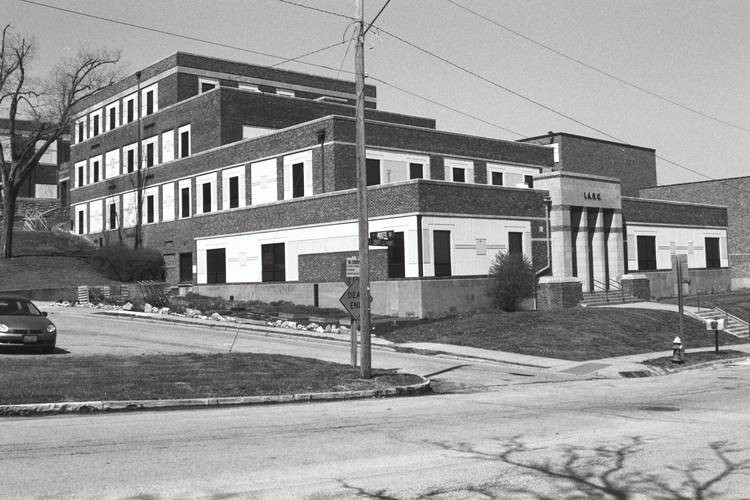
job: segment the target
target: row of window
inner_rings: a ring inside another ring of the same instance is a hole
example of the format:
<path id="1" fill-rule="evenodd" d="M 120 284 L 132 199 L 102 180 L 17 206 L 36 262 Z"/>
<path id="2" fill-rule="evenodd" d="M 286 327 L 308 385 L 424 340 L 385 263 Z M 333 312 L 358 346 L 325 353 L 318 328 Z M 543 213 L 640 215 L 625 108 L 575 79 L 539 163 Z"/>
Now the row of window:
<path id="1" fill-rule="evenodd" d="M 218 80 L 206 78 L 199 78 L 198 83 L 198 89 L 199 93 L 207 92 L 220 86 L 220 82 Z M 259 93 L 264 93 L 257 84 L 254 84 L 239 82 L 237 88 L 247 91 Z M 275 92 L 276 95 L 287 97 L 295 97 L 295 91 L 287 89 L 277 88 L 276 87 Z"/>
<path id="2" fill-rule="evenodd" d="M 639 235 L 636 237 L 637 247 L 637 254 L 638 270 L 646 271 L 649 270 L 657 270 L 657 253 L 656 236 L 648 235 Z M 721 268 L 720 238 L 716 237 L 707 237 L 704 239 L 705 245 L 705 259 L 706 257 L 705 267 L 710 269 Z"/>
<path id="3" fill-rule="evenodd" d="M 103 106 L 103 107 L 91 112 L 75 121 L 74 142 L 79 143 L 137 120 L 142 117 L 156 113 L 158 109 L 158 83 L 151 85 L 141 89 L 140 110 L 138 108 L 138 93 L 136 92 Z"/>
<path id="4" fill-rule="evenodd" d="M 134 172 L 138 167 L 138 143 L 134 143 L 109 151 L 103 155 L 99 155 L 74 163 L 75 186 L 80 187 L 129 173 Z M 175 149 L 175 130 L 169 130 L 159 135 L 153 136 L 141 141 L 141 168 L 147 168 L 179 158 L 191 156 L 191 126 L 188 124 L 178 128 L 176 135 L 177 145 Z"/>

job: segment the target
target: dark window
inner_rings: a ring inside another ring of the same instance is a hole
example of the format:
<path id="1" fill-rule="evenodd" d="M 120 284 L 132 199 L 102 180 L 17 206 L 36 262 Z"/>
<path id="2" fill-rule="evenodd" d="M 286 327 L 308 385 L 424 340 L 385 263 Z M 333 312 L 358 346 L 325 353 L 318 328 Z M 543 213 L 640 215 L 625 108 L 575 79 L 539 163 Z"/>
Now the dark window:
<path id="1" fill-rule="evenodd" d="M 501 172 L 492 172 L 491 175 L 491 183 L 492 185 L 501 186 L 503 185 L 503 173 Z"/>
<path id="2" fill-rule="evenodd" d="M 303 197 L 305 195 L 304 190 L 304 163 L 296 163 L 292 165 L 292 194 L 293 198 Z"/>
<path id="3" fill-rule="evenodd" d="M 210 82 L 202 82 L 201 85 L 201 93 L 209 91 L 215 88 L 217 84 Z"/>
<path id="4" fill-rule="evenodd" d="M 285 247 L 284 243 L 269 244 L 261 245 L 262 261 L 262 282 L 285 281 Z"/>
<path id="5" fill-rule="evenodd" d="M 78 171 L 78 187 L 79 187 L 83 186 L 85 181 L 84 178 L 84 168 L 83 166 L 79 166 Z"/>
<path id="6" fill-rule="evenodd" d="M 93 172 L 93 182 L 98 182 L 99 180 L 99 162 L 94 160 L 92 168 Z"/>
<path id="7" fill-rule="evenodd" d="M 180 135 L 180 157 L 185 157 L 189 156 L 190 152 L 190 131 L 183 131 Z"/>
<path id="8" fill-rule="evenodd" d="M 82 142 L 84 140 L 84 136 L 85 128 L 84 122 L 79 122 L 78 125 L 78 142 Z"/>
<path id="9" fill-rule="evenodd" d="M 146 94 L 146 109 L 145 114 L 149 115 L 153 114 L 154 110 L 154 92 L 149 90 Z"/>
<path id="10" fill-rule="evenodd" d="M 637 236 L 638 270 L 657 270 L 656 259 L 656 247 L 655 236 Z"/>
<path id="11" fill-rule="evenodd" d="M 388 276 L 391 278 L 401 278 L 405 277 L 405 263 L 404 240 L 404 232 L 395 232 L 391 243 L 388 249 Z"/>
<path id="12" fill-rule="evenodd" d="M 524 183 L 529 187 L 527 188 L 532 188 L 534 187 L 534 183 L 533 176 L 531 175 L 524 175 Z"/>
<path id="13" fill-rule="evenodd" d="M 235 208 L 239 207 L 239 177 L 231 177 L 229 180 L 229 208 Z"/>
<path id="14" fill-rule="evenodd" d="M 454 167 L 452 170 L 453 181 L 456 182 L 465 182 L 465 170 L 462 168 L 458 167 Z"/>
<path id="15" fill-rule="evenodd" d="M 451 276 L 451 252 L 450 231 L 437 230 L 433 232 L 434 252 L 434 258 L 435 276 Z"/>
<path id="16" fill-rule="evenodd" d="M 93 118 L 93 136 L 98 136 L 99 134 L 99 115 L 95 115 L 91 118 Z"/>
<path id="17" fill-rule="evenodd" d="M 154 207 L 155 209 L 154 197 L 155 196 L 151 195 L 146 198 L 147 205 L 147 213 L 146 222 L 149 223 L 153 223 L 155 218 L 154 217 Z"/>
<path id="18" fill-rule="evenodd" d="M 146 166 L 151 168 L 154 164 L 154 145 L 155 144 L 151 143 L 146 145 Z"/>
<path id="19" fill-rule="evenodd" d="M 226 283 L 226 267 L 225 248 L 219 249 L 206 250 L 206 261 L 207 283 Z"/>
<path id="20" fill-rule="evenodd" d="M 409 179 L 419 179 L 424 178 L 423 170 L 424 166 L 419 163 L 409 163 Z"/>
<path id="21" fill-rule="evenodd" d="M 179 253 L 179 278 L 180 282 L 192 282 L 193 277 L 192 270 L 192 251 L 187 253 Z"/>
<path id="22" fill-rule="evenodd" d="M 134 107 L 135 101 L 130 99 L 127 103 L 127 121 L 128 123 L 133 121 L 134 119 Z"/>
<path id="23" fill-rule="evenodd" d="M 518 232 L 508 232 L 508 254 L 523 254 L 523 240 L 522 233 Z"/>
<path id="24" fill-rule="evenodd" d="M 202 186 L 202 213 L 207 213 L 211 212 L 211 183 L 203 183 Z"/>
<path id="25" fill-rule="evenodd" d="M 374 159 L 366 159 L 366 186 L 378 185 L 381 183 L 380 176 L 380 160 Z"/>
<path id="26" fill-rule="evenodd" d="M 78 215 L 78 234 L 84 234 L 84 212 L 79 210 Z"/>
<path id="27" fill-rule="evenodd" d="M 127 151 L 127 172 L 133 172 L 135 168 L 135 152 L 132 148 L 131 150 Z"/>
<path id="28" fill-rule="evenodd" d="M 109 113 L 109 129 L 111 130 L 115 128 L 116 128 L 116 108 L 110 108 Z"/>
<path id="29" fill-rule="evenodd" d="M 707 237 L 705 240 L 706 268 L 721 268 L 720 251 L 720 238 Z"/>
<path id="30" fill-rule="evenodd" d="M 109 206 L 109 228 L 112 229 L 116 229 L 118 225 L 117 207 L 115 203 L 110 203 Z"/>
<path id="31" fill-rule="evenodd" d="M 181 189 L 181 217 L 184 218 L 190 217 L 191 210 L 190 209 L 191 196 L 190 195 L 190 187 L 185 187 Z"/>
<path id="32" fill-rule="evenodd" d="M 60 195 L 61 206 L 67 208 L 68 204 L 68 181 L 64 181 L 60 183 L 60 187 L 59 191 Z"/>

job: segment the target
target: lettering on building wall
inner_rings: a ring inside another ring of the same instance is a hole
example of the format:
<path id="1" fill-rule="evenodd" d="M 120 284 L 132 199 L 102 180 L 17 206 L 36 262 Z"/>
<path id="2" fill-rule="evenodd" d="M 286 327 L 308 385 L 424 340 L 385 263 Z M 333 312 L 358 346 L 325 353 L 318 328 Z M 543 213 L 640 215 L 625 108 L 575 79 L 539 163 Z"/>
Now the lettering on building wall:
<path id="1" fill-rule="evenodd" d="M 601 195 L 600 193 L 590 192 L 584 192 L 584 199 L 587 200 L 594 200 L 601 201 Z"/>

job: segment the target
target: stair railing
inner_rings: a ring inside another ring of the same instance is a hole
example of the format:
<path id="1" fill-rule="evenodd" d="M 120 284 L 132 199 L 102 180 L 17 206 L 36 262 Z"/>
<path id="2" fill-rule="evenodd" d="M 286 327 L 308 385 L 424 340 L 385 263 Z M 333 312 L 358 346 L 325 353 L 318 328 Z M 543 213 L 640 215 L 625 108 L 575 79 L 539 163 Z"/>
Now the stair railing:
<path id="1" fill-rule="evenodd" d="M 605 295 L 605 301 L 609 303 L 609 290 L 607 284 L 598 280 L 594 279 L 593 280 L 593 286 L 594 292 L 599 291 L 604 291 Z"/>
<path id="2" fill-rule="evenodd" d="M 620 300 L 624 302 L 625 298 L 624 295 L 624 291 L 622 287 L 621 283 L 616 280 L 612 279 L 609 279 L 608 282 L 610 290 L 612 290 L 616 292 L 619 292 L 620 298 Z"/>

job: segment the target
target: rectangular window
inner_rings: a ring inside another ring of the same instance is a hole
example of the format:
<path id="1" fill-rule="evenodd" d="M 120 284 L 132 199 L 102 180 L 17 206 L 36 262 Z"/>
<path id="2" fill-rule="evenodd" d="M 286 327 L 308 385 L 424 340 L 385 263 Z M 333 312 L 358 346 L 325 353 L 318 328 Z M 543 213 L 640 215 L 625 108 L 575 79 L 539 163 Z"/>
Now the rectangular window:
<path id="1" fill-rule="evenodd" d="M 150 115 L 154 113 L 154 90 L 150 90 L 145 93 L 145 114 L 146 116 Z"/>
<path id="2" fill-rule="evenodd" d="M 191 213 L 191 202 L 190 187 L 182 187 L 180 190 L 180 218 L 186 218 L 190 217 Z"/>
<path id="3" fill-rule="evenodd" d="M 391 278 L 401 278 L 405 277 L 405 263 L 404 240 L 404 232 L 395 232 L 391 243 L 388 249 L 388 276 Z"/>
<path id="4" fill-rule="evenodd" d="M 261 245 L 262 273 L 262 282 L 285 281 L 285 243 L 276 243 L 274 244 L 267 244 Z"/>
<path id="5" fill-rule="evenodd" d="M 238 86 L 239 89 L 253 92 L 260 93 L 261 91 L 258 85 L 245 83 L 239 83 Z"/>
<path id="6" fill-rule="evenodd" d="M 152 167 L 154 164 L 154 142 L 146 144 L 146 167 Z"/>
<path id="7" fill-rule="evenodd" d="M 508 232 L 508 253 L 522 255 L 523 253 L 523 233 L 519 232 Z"/>
<path id="8" fill-rule="evenodd" d="M 77 133 L 77 142 L 81 142 L 85 140 L 85 123 L 84 121 L 80 121 L 78 122 Z"/>
<path id="9" fill-rule="evenodd" d="M 219 85 L 218 81 L 214 80 L 205 79 L 199 78 L 199 93 L 203 93 L 211 90 L 215 88 Z"/>
<path id="10" fill-rule="evenodd" d="M 501 172 L 491 172 L 491 185 L 502 186 L 503 184 L 503 173 Z"/>
<path id="11" fill-rule="evenodd" d="M 82 209 L 81 211 L 78 211 L 78 229 L 77 233 L 80 234 L 84 234 L 84 232 L 85 226 L 84 228 L 85 220 L 85 213 Z"/>
<path id="12" fill-rule="evenodd" d="M 113 202 L 109 204 L 108 216 L 109 222 L 108 229 L 117 229 L 118 223 L 117 204 Z"/>
<path id="13" fill-rule="evenodd" d="M 293 198 L 303 197 L 305 195 L 304 190 L 304 163 L 296 163 L 292 165 L 292 194 Z"/>
<path id="14" fill-rule="evenodd" d="M 226 253 L 224 248 L 219 249 L 211 249 L 206 251 L 206 263 L 207 283 L 226 283 Z"/>
<path id="15" fill-rule="evenodd" d="M 99 161 L 93 161 L 92 164 L 92 170 L 93 182 L 95 183 L 99 181 Z"/>
<path id="16" fill-rule="evenodd" d="M 451 276 L 451 252 L 450 231 L 440 230 L 433 231 L 434 261 L 435 276 Z"/>
<path id="17" fill-rule="evenodd" d="M 146 223 L 151 223 L 155 222 L 155 199 L 154 195 L 149 195 L 146 199 Z"/>
<path id="18" fill-rule="evenodd" d="M 229 180 L 229 208 L 235 208 L 239 207 L 239 177 L 230 177 Z"/>
<path id="19" fill-rule="evenodd" d="M 127 172 L 130 173 L 134 171 L 135 169 L 135 153 L 134 149 L 131 149 L 126 152 L 126 158 Z"/>
<path id="20" fill-rule="evenodd" d="M 457 167 L 453 167 L 452 170 L 452 180 L 455 182 L 459 182 L 463 183 L 466 181 L 465 174 L 465 169 L 463 168 Z"/>
<path id="21" fill-rule="evenodd" d="M 115 105 L 114 107 L 110 107 L 108 110 L 109 126 L 109 130 L 114 130 L 117 126 L 117 108 Z"/>
<path id="22" fill-rule="evenodd" d="M 100 127 L 99 120 L 99 115 L 97 114 L 92 116 L 92 132 L 94 137 L 99 135 L 99 125 Z"/>
<path id="23" fill-rule="evenodd" d="M 528 187 L 529 188 L 533 188 L 534 186 L 534 179 L 532 175 L 524 175 L 524 182 Z"/>
<path id="24" fill-rule="evenodd" d="M 186 125 L 178 129 L 178 139 L 179 157 L 184 158 L 190 156 L 191 152 L 190 135 L 190 125 Z"/>
<path id="25" fill-rule="evenodd" d="M 378 185 L 381 183 L 380 170 L 380 160 L 376 159 L 366 159 L 366 186 Z"/>
<path id="26" fill-rule="evenodd" d="M 185 253 L 179 253 L 179 278 L 180 282 L 192 282 L 193 277 L 192 268 L 192 252 Z"/>
<path id="27" fill-rule="evenodd" d="M 202 213 L 207 213 L 211 212 L 212 204 L 211 206 L 212 198 L 212 189 L 211 183 L 203 183 L 202 186 Z"/>
<path id="28" fill-rule="evenodd" d="M 656 253 L 656 245 L 655 236 L 644 236 L 638 235 L 637 240 L 638 270 L 657 270 Z"/>
<path id="29" fill-rule="evenodd" d="M 82 187 L 85 183 L 85 171 L 84 166 L 80 165 L 79 167 L 78 165 L 78 184 L 77 182 L 78 187 Z"/>
<path id="30" fill-rule="evenodd" d="M 135 118 L 135 100 L 136 99 L 132 98 L 130 100 L 126 101 L 126 123 L 134 122 Z"/>
<path id="31" fill-rule="evenodd" d="M 281 96 L 290 97 L 295 97 L 295 92 L 291 90 L 283 89 L 276 89 L 276 94 Z"/>
<path id="32" fill-rule="evenodd" d="M 720 249 L 720 238 L 716 237 L 706 237 L 705 240 L 706 268 L 721 268 Z"/>
<path id="33" fill-rule="evenodd" d="M 409 163 L 409 179 L 420 179 L 424 178 L 424 171 L 423 173 L 424 166 L 419 163 Z"/>

